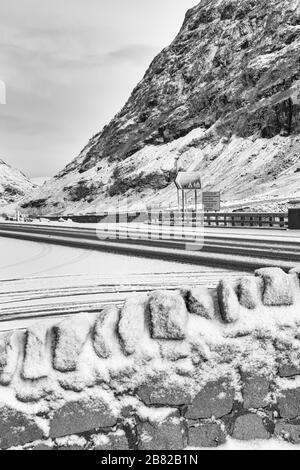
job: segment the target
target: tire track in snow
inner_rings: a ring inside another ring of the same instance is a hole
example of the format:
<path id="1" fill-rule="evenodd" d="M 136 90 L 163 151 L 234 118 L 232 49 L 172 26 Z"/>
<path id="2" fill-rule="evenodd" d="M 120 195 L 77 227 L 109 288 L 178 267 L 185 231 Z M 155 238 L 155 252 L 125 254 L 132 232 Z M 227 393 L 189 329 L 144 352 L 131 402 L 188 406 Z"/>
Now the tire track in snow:
<path id="1" fill-rule="evenodd" d="M 79 256 L 77 256 L 69 261 L 59 264 L 43 270 L 35 272 L 31 275 L 36 276 L 41 274 L 45 274 L 47 273 L 67 266 L 71 266 L 85 259 L 89 258 L 92 254 L 93 252 L 89 250 L 81 250 L 81 252 Z M 78 249 L 75 250 L 78 251 Z"/>
<path id="2" fill-rule="evenodd" d="M 45 257 L 50 253 L 52 248 L 50 244 L 44 243 L 39 243 L 39 244 L 41 248 L 39 252 L 37 254 L 23 260 L 13 263 L 2 266 L 0 266 L 0 270 L 8 269 L 13 268 L 18 266 L 22 266 L 27 264 L 41 259 Z"/>

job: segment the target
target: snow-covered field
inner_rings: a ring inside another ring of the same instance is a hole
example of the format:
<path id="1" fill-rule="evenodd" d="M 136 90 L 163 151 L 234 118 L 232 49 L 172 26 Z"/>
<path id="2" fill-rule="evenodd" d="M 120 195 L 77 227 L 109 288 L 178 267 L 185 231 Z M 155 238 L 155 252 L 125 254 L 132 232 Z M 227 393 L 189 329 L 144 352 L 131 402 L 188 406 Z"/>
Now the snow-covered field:
<path id="1" fill-rule="evenodd" d="M 177 288 L 186 285 L 197 285 L 204 284 L 210 286 L 215 286 L 220 278 L 238 277 L 241 273 L 232 273 L 230 270 L 143 258 L 70 247 L 5 238 L 0 238 L 0 279 L 1 329 L 28 326 L 28 322 L 36 321 L 37 317 L 74 314 L 84 311 L 92 311 L 110 303 L 121 303 L 133 292 L 147 291 L 162 288 Z M 20 317 L 24 318 L 20 324 Z"/>
<path id="2" fill-rule="evenodd" d="M 90 250 L 27 241 L 4 238 L 0 238 L 0 279 L 15 278 L 40 275 L 45 276 L 50 275 L 83 274 L 90 275 L 94 274 L 117 275 L 136 273 L 158 273 L 188 271 L 198 271 L 202 268 L 198 266 L 158 260 L 141 258 Z"/>

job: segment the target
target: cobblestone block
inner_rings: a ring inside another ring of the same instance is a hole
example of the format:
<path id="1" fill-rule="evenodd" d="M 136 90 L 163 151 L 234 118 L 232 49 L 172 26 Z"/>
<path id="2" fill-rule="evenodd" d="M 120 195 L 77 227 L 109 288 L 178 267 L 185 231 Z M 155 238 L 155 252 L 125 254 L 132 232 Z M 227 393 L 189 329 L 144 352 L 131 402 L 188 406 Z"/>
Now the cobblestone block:
<path id="1" fill-rule="evenodd" d="M 244 408 L 248 409 L 253 408 L 253 409 L 266 407 L 267 405 L 266 399 L 269 392 L 269 385 L 270 387 L 269 381 L 267 378 L 260 376 L 255 376 L 247 374 L 241 376 L 244 383 L 243 394 L 244 404 Z"/>
<path id="2" fill-rule="evenodd" d="M 0 385 L 9 385 L 13 377 L 16 370 L 18 358 L 18 345 L 16 339 L 16 333 L 11 332 L 0 334 Z"/>
<path id="3" fill-rule="evenodd" d="M 253 414 L 246 414 L 238 417 L 236 420 L 233 428 L 232 437 L 239 440 L 246 440 L 265 439 L 269 439 L 270 435 L 264 426 L 263 420 L 259 415 Z"/>
<path id="4" fill-rule="evenodd" d="M 234 323 L 239 319 L 241 307 L 235 290 L 235 286 L 230 282 L 221 280 L 217 288 L 218 297 L 220 312 L 222 318 L 225 323 Z"/>
<path id="5" fill-rule="evenodd" d="M 179 413 L 177 411 L 174 415 L 167 418 L 161 422 L 156 423 L 144 422 L 140 422 L 137 427 L 138 437 L 138 450 L 182 450 L 184 446 L 183 437 L 183 428 L 181 424 Z"/>
<path id="6" fill-rule="evenodd" d="M 118 320 L 119 322 L 120 309 L 114 306 L 105 309 L 99 313 L 94 326 L 93 335 L 93 344 L 95 351 L 99 357 L 105 359 L 111 356 L 113 347 L 114 344 L 118 344 L 118 340 L 116 335 Z"/>
<path id="7" fill-rule="evenodd" d="M 220 379 L 220 380 L 206 384 L 204 388 L 197 394 L 192 403 L 188 408 L 186 415 L 187 418 L 192 419 L 205 419 L 213 417 L 219 418 L 228 414 L 232 411 L 235 392 L 226 379 Z"/>
<path id="8" fill-rule="evenodd" d="M 64 321 L 53 328 L 55 339 L 54 349 L 53 366 L 56 370 L 63 372 L 70 372 L 76 370 L 80 354 L 90 331 L 90 324 L 88 320 L 84 318 L 72 318 Z"/>
<path id="9" fill-rule="evenodd" d="M 188 318 L 188 314 L 185 303 L 179 292 L 157 291 L 150 294 L 149 304 L 151 328 L 151 336 L 155 339 L 163 339 L 184 340 L 186 333 L 186 329 Z"/>
<path id="10" fill-rule="evenodd" d="M 194 314 L 207 319 L 211 319 L 215 316 L 214 307 L 214 303 L 213 298 L 208 288 L 202 287 L 198 287 L 196 288 L 192 288 L 185 291 L 185 299 L 187 308 L 190 313 Z"/>
<path id="11" fill-rule="evenodd" d="M 288 389 L 280 390 L 280 394 L 278 397 L 278 405 L 281 418 L 292 419 L 300 416 L 300 387 L 296 388 L 292 388 Z"/>
<path id="12" fill-rule="evenodd" d="M 0 404 L 0 449 L 6 449 L 12 447 L 21 446 L 27 443 L 42 439 L 44 435 L 43 430 L 38 425 L 32 416 Z"/>
<path id="13" fill-rule="evenodd" d="M 146 330 L 146 322 L 145 313 L 147 300 L 148 300 L 146 295 L 136 295 L 128 298 L 121 310 L 118 330 L 123 350 L 126 355 L 134 354 L 139 345 Z"/>
<path id="14" fill-rule="evenodd" d="M 188 421 L 188 436 L 189 434 L 188 443 L 189 447 L 197 448 L 202 447 L 217 447 L 223 444 L 226 440 L 226 434 L 222 423 L 218 422 L 206 421 L 202 422 L 198 422 Z"/>
<path id="15" fill-rule="evenodd" d="M 282 438 L 285 440 L 294 444 L 300 444 L 300 425 L 292 424 L 287 423 L 282 420 L 278 421 L 275 426 L 275 431 L 274 433 L 276 437 Z"/>
<path id="16" fill-rule="evenodd" d="M 259 277 L 263 280 L 263 296 L 262 301 L 265 306 L 288 306 L 292 305 L 294 300 L 293 296 L 293 292 L 291 280 L 290 276 L 285 273 L 282 269 L 278 268 L 264 268 L 256 271 L 255 275 Z"/>
<path id="17" fill-rule="evenodd" d="M 150 405 L 177 406 L 186 405 L 191 403 L 191 396 L 185 386 L 174 386 L 169 388 L 165 387 L 160 384 L 153 384 L 149 383 L 151 384 L 144 385 L 139 388 L 137 394 L 145 404 Z"/>
<path id="18" fill-rule="evenodd" d="M 250 276 L 248 277 L 244 277 L 239 280 L 238 287 L 238 296 L 240 305 L 250 310 L 253 310 L 257 308 L 261 302 L 261 295 L 262 283 L 260 279 Z"/>
<path id="19" fill-rule="evenodd" d="M 111 427 L 115 425 L 118 420 L 112 410 L 109 402 L 105 400 L 90 398 L 92 399 L 83 399 L 76 401 L 70 401 L 54 412 L 50 424 L 50 437 L 54 438 L 77 434 L 96 429 L 101 428 Z"/>
<path id="20" fill-rule="evenodd" d="M 280 377 L 292 377 L 298 375 L 300 375 L 300 366 L 298 367 L 290 363 L 284 363 L 279 366 L 278 373 Z"/>
<path id="21" fill-rule="evenodd" d="M 32 327 L 26 331 L 25 338 L 24 357 L 22 371 L 22 375 L 24 379 L 31 380 L 36 380 L 47 377 L 49 373 L 50 368 L 50 364 L 46 349 L 47 327 L 44 325 L 38 325 Z"/>

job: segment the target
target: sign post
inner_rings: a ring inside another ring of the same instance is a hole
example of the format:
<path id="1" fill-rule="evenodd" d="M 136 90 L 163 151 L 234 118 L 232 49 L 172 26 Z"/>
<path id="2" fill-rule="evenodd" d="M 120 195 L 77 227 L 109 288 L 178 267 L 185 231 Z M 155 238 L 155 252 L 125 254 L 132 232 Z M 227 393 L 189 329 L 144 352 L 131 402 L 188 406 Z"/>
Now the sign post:
<path id="1" fill-rule="evenodd" d="M 203 200 L 203 205 L 205 213 L 206 212 L 219 212 L 220 210 L 220 203 L 221 195 L 220 191 L 216 192 L 203 192 L 202 196 Z"/>

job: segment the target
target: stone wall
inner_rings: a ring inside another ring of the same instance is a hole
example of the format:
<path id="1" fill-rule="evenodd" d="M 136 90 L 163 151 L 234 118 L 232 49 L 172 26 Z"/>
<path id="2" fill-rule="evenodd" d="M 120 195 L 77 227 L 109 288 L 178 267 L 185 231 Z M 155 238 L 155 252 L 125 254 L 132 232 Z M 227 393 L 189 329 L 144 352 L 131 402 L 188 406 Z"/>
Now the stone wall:
<path id="1" fill-rule="evenodd" d="M 296 269 L 287 274 L 278 268 L 258 270 L 254 276 L 247 276 L 233 283 L 221 280 L 217 289 L 193 288 L 183 285 L 181 291 L 160 291 L 129 297 L 121 309 L 110 307 L 96 314 L 81 314 L 62 321 L 41 322 L 24 331 L 3 332 L 0 337 L 0 448 L 49 449 L 177 449 L 220 446 L 230 436 L 241 440 L 278 438 L 300 443 L 300 270 Z"/>

